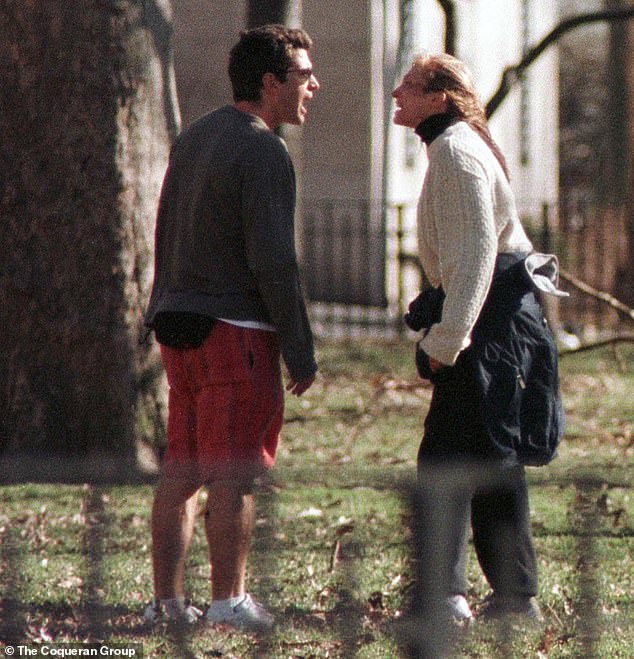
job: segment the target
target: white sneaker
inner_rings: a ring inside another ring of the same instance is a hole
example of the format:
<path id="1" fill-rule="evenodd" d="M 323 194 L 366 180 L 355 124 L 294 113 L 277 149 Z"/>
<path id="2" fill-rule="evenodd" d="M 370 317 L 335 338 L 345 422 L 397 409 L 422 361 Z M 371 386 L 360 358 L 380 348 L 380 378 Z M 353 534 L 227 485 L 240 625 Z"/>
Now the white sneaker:
<path id="1" fill-rule="evenodd" d="M 154 600 L 147 605 L 144 612 L 144 619 L 146 623 L 154 625 L 164 621 L 175 622 L 181 624 L 192 625 L 196 623 L 202 615 L 202 611 L 191 604 L 189 600 L 179 599 L 178 598 L 161 603 Z"/>
<path id="2" fill-rule="evenodd" d="M 246 631 L 263 632 L 267 632 L 272 629 L 274 622 L 273 616 L 259 603 L 252 599 L 250 595 L 246 594 L 242 600 L 236 605 L 232 607 L 212 602 L 205 616 L 206 621 L 213 624 L 226 624 Z"/>
<path id="3" fill-rule="evenodd" d="M 458 594 L 458 595 L 449 596 L 446 601 L 452 616 L 459 622 L 471 622 L 473 619 L 473 614 L 466 599 L 463 595 Z"/>

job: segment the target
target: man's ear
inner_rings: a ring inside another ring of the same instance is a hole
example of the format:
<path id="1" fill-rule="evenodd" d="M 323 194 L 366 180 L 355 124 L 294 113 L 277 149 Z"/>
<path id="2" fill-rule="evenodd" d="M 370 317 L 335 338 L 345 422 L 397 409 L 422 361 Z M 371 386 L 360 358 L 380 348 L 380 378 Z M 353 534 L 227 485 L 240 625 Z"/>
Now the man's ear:
<path id="1" fill-rule="evenodd" d="M 266 72 L 263 76 L 262 80 L 263 86 L 262 84 L 263 91 L 267 92 L 274 91 L 282 84 L 275 74 L 271 72 Z"/>

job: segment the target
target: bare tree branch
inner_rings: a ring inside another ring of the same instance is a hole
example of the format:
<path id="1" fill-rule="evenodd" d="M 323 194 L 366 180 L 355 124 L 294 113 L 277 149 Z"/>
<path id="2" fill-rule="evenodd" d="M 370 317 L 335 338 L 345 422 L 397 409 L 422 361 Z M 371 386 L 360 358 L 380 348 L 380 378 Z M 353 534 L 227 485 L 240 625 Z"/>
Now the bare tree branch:
<path id="1" fill-rule="evenodd" d="M 634 18 L 634 7 L 624 8 L 625 9 L 608 10 L 577 15 L 564 20 L 560 23 L 540 41 L 526 52 L 518 64 L 504 68 L 498 88 L 486 105 L 486 114 L 489 118 L 496 111 L 523 73 L 544 51 L 548 47 L 568 31 L 585 24 L 604 21 L 609 22 Z"/>
<path id="2" fill-rule="evenodd" d="M 445 43 L 444 48 L 445 52 L 452 55 L 456 55 L 456 29 L 455 8 L 455 4 L 454 0 L 437 0 L 442 9 L 445 14 Z"/>
<path id="3" fill-rule="evenodd" d="M 634 322 L 634 310 L 623 303 L 609 293 L 596 289 L 565 270 L 560 268 L 560 277 L 582 292 L 607 304 L 621 313 Z"/>
<path id="4" fill-rule="evenodd" d="M 562 350 L 559 352 L 559 356 L 563 357 L 567 355 L 583 352 L 607 346 L 615 346 L 620 343 L 634 343 L 634 335 L 629 335 L 627 334 L 592 343 L 582 345 L 578 347 Z"/>

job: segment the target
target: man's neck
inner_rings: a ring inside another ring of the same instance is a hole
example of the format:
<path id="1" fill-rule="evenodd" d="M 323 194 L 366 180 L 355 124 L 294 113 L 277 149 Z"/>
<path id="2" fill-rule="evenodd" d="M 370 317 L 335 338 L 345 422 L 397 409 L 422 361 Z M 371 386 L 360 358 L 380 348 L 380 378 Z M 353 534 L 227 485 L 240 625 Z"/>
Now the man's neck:
<path id="1" fill-rule="evenodd" d="M 270 130 L 275 130 L 278 126 L 275 122 L 272 113 L 266 110 L 260 103 L 248 101 L 238 101 L 234 103 L 234 107 L 238 110 L 245 113 L 257 116 L 264 121 L 264 122 Z"/>

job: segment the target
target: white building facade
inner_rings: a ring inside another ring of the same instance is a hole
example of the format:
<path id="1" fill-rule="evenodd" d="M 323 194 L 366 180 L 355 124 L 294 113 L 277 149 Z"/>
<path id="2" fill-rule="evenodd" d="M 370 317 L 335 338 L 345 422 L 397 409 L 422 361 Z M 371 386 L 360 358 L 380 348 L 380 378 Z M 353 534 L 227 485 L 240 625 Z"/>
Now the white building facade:
<path id="1" fill-rule="evenodd" d="M 541 55 L 512 90 L 491 118 L 490 130 L 507 158 L 513 187 L 521 214 L 528 218 L 540 217 L 543 204 L 555 205 L 558 197 L 558 65 L 556 49 L 552 48 Z M 456 56 L 465 61 L 472 71 L 481 100 L 486 103 L 498 87 L 504 68 L 519 63 L 525 50 L 538 42 L 556 25 L 558 18 L 557 4 L 545 0 L 457 0 L 455 6 Z M 412 53 L 422 50 L 441 53 L 444 48 L 445 16 L 437 0 L 408 0 L 398 3 L 389 3 L 388 20 L 392 26 L 396 23 L 401 42 L 409 52 L 400 51 L 399 68 L 408 69 Z M 387 133 L 387 175 L 386 198 L 394 202 L 407 202 L 413 200 L 412 189 L 420 179 L 425 168 L 424 155 L 412 162 L 412 145 L 400 127 L 389 126 Z M 404 29 L 411 31 L 411 36 L 403 36 Z"/>
<path id="2" fill-rule="evenodd" d="M 283 131 L 294 159 L 299 182 L 298 237 L 308 294 L 313 300 L 384 307 L 394 296 L 394 275 L 389 268 L 394 256 L 393 234 L 395 207 L 413 208 L 419 195 L 426 164 L 424 149 L 412 132 L 392 124 L 393 104 L 390 94 L 418 50 L 444 51 L 447 18 L 439 0 L 295 0 L 290 23 L 303 26 L 315 40 L 311 56 L 321 86 L 310 106 L 306 126 Z M 558 194 L 557 120 L 558 114 L 557 50 L 550 48 L 529 69 L 492 117 L 490 129 L 506 156 L 520 213 L 529 222 L 541 222 L 543 205 L 556 205 Z M 454 0 L 455 54 L 472 69 L 480 97 L 486 102 L 498 86 L 504 67 L 518 63 L 525 51 L 553 29 L 558 20 L 557 3 L 547 0 Z M 198 115 L 231 101 L 226 69 L 228 50 L 246 24 L 247 2 L 240 0 L 228 4 L 203 0 L 174 1 L 176 77 L 185 126 Z M 404 221 L 411 222 L 411 211 L 406 211 Z"/>

